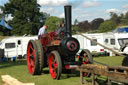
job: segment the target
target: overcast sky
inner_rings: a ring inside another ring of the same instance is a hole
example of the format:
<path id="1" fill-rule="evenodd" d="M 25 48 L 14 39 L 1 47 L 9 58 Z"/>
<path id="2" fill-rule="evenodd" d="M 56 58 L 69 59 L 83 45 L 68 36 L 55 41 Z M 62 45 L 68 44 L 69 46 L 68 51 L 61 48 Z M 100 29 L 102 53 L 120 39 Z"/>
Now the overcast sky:
<path id="1" fill-rule="evenodd" d="M 64 5 L 68 4 L 72 4 L 72 19 L 74 23 L 74 19 L 78 19 L 78 21 L 82 21 L 86 20 L 91 21 L 96 18 L 100 18 L 107 19 L 110 17 L 110 12 L 114 12 L 118 14 L 122 13 L 126 13 L 127 10 L 128 12 L 128 0 L 38 0 L 38 2 L 41 6 L 40 12 L 41 11 L 46 12 L 50 14 L 52 16 L 64 17 Z M 3 5 L 9 1 L 7 0 L 0 0 L 0 5 Z"/>

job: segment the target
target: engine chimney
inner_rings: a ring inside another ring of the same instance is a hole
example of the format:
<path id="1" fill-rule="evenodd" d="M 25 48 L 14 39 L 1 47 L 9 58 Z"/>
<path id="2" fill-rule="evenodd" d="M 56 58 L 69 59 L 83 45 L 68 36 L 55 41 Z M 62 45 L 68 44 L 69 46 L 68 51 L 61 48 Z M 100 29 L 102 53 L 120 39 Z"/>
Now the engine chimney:
<path id="1" fill-rule="evenodd" d="M 71 21 L 72 23 L 71 18 L 71 5 L 66 5 L 65 7 L 64 5 L 65 11 L 65 18 L 66 30 L 66 36 L 68 37 L 72 37 L 72 27 L 71 23 L 72 25 Z"/>

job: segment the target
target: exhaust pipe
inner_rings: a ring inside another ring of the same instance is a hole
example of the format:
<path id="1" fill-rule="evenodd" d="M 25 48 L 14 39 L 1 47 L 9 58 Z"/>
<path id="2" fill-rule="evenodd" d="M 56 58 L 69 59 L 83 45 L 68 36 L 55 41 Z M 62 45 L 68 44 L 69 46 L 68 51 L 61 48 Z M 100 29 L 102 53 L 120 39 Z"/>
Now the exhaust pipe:
<path id="1" fill-rule="evenodd" d="M 65 11 L 65 18 L 66 30 L 66 36 L 68 37 L 72 37 L 72 24 L 71 26 L 72 23 L 71 18 L 72 20 L 71 16 L 72 18 L 71 13 L 71 5 L 66 5 L 65 7 L 64 5 Z"/>

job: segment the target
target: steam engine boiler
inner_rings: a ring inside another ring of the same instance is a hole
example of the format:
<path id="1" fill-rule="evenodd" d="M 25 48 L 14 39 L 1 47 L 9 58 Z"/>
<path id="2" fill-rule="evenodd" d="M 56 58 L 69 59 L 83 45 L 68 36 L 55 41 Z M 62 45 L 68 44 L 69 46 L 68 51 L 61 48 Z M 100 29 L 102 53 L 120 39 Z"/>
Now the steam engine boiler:
<path id="1" fill-rule="evenodd" d="M 28 44 L 27 51 L 27 64 L 29 72 L 32 75 L 37 75 L 42 73 L 44 68 L 47 67 L 49 67 L 49 71 L 53 79 L 60 79 L 61 73 L 62 73 L 68 70 L 73 69 L 78 65 L 90 63 L 92 63 L 92 57 L 89 51 L 87 50 L 82 50 L 78 56 L 79 56 L 79 61 L 76 61 L 76 54 L 79 50 L 80 49 L 80 45 L 77 39 L 73 38 L 72 35 L 71 17 L 71 7 L 70 5 L 66 5 L 65 7 L 64 5 L 65 11 L 65 26 L 66 32 L 63 33 L 63 35 L 59 36 L 60 35 L 55 32 L 50 32 L 43 35 L 42 35 L 40 40 L 30 40 Z"/>

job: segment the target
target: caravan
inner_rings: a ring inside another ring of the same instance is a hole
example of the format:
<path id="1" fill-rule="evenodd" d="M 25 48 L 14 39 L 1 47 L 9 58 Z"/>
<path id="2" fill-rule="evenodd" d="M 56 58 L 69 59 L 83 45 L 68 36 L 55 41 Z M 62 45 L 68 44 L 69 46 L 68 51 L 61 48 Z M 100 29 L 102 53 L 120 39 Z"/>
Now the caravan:
<path id="1" fill-rule="evenodd" d="M 100 47 L 102 46 L 98 45 L 95 43 L 87 39 L 80 35 L 73 35 L 73 37 L 77 38 L 80 43 L 80 49 L 82 50 L 83 49 L 87 49 L 93 54 L 101 54 L 108 55 L 112 56 L 112 52 L 106 49 L 103 48 L 105 47 Z M 92 39 L 92 40 L 97 42 L 110 48 L 112 48 L 112 49 L 116 47 L 115 38 L 114 34 L 112 33 L 94 33 L 92 34 L 83 34 L 86 36 Z"/>
<path id="2" fill-rule="evenodd" d="M 39 38 L 36 36 L 31 37 L 27 36 L 23 36 L 25 37 L 11 37 L 4 39 L 0 42 L 0 49 L 3 49 L 4 50 L 3 54 L 4 52 L 4 57 L 9 58 L 15 57 L 19 57 L 20 58 L 25 57 L 27 52 L 26 53 L 27 49 L 27 45 L 29 41 L 30 40 L 34 40 Z"/>

